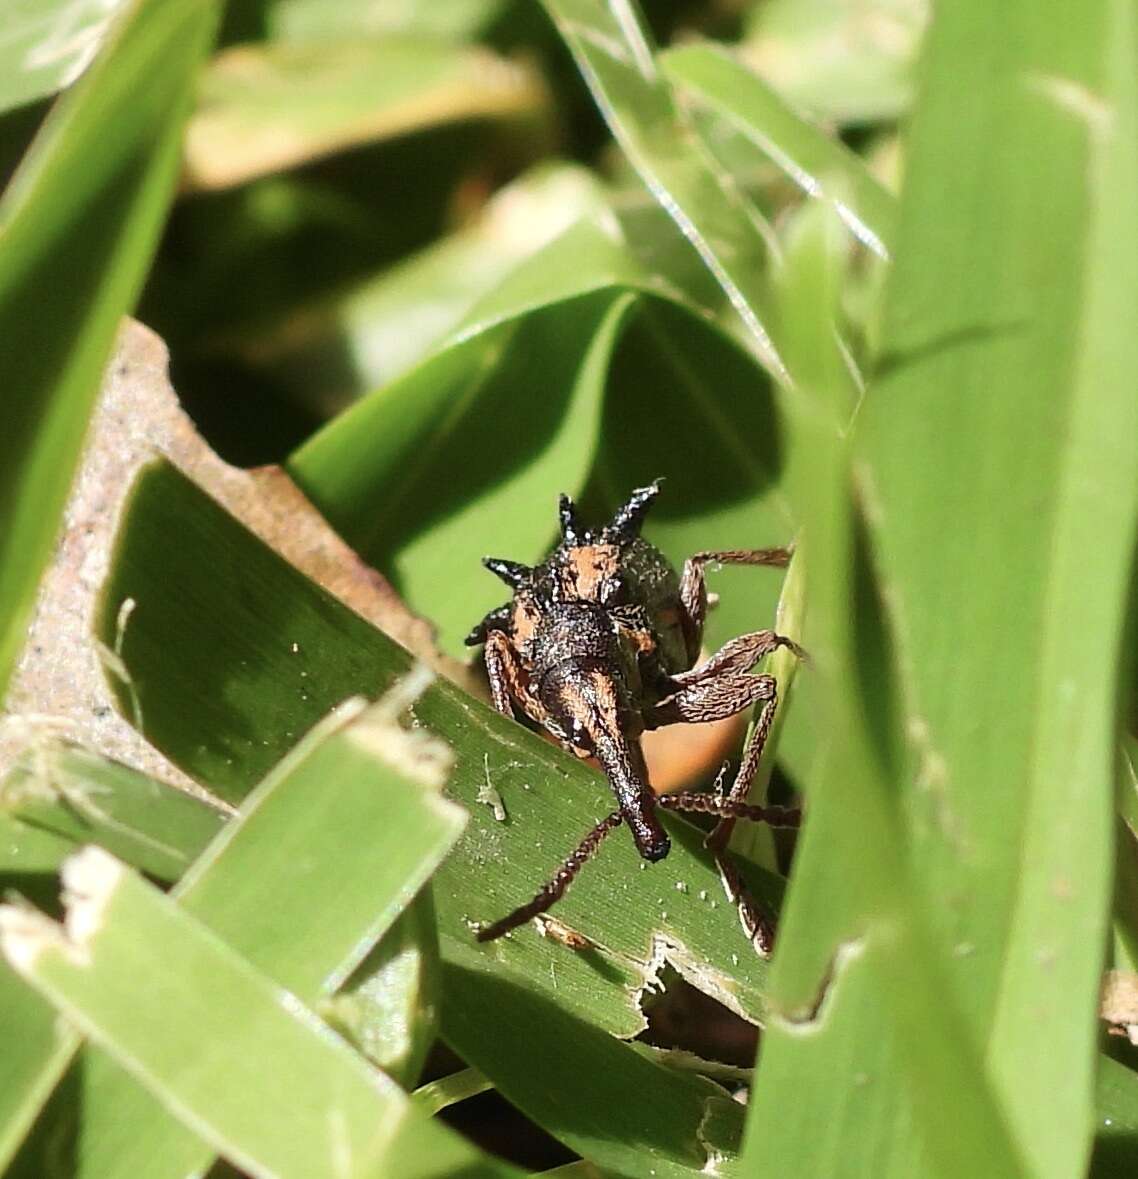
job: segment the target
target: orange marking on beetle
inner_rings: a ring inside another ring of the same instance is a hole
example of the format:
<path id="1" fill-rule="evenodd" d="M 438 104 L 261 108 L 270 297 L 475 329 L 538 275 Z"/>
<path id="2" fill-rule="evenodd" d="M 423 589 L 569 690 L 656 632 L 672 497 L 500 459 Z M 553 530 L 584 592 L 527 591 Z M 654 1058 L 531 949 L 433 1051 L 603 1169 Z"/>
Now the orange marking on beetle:
<path id="1" fill-rule="evenodd" d="M 515 600 L 515 607 L 512 619 L 513 633 L 513 641 L 517 645 L 528 643 L 540 619 L 540 614 L 535 604 L 519 595 Z"/>
<path id="2" fill-rule="evenodd" d="M 583 600 L 594 601 L 599 599 L 601 585 L 616 574 L 619 556 L 619 547 L 614 545 L 598 544 L 569 550 L 567 569 L 577 596 Z"/>

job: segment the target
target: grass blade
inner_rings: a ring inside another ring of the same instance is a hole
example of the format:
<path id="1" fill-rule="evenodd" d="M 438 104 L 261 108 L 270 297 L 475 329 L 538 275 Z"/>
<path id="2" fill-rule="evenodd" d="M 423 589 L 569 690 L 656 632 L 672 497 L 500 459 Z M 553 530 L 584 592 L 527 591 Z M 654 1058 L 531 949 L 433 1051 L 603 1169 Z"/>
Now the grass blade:
<path id="1" fill-rule="evenodd" d="M 741 53 L 778 93 L 815 118 L 842 126 L 859 126 L 898 119 L 908 111 L 916 88 L 918 51 L 931 6 L 927 0 L 770 0 L 749 10 Z"/>
<path id="2" fill-rule="evenodd" d="M 484 48 L 432 37 L 388 37 L 372 39 L 323 40 L 306 44 L 275 42 L 231 46 L 214 58 L 203 75 L 198 108 L 187 131 L 187 174 L 193 188 L 213 190 L 233 186 L 360 145 L 409 134 L 446 122 L 486 118 L 536 118 L 547 101 L 542 81 L 530 67 L 503 59 Z"/>
<path id="3" fill-rule="evenodd" d="M 748 342 L 757 357 L 778 380 L 788 376 L 771 331 L 761 277 L 768 265 L 774 239 L 759 215 L 705 151 L 676 104 L 655 59 L 634 0 L 545 0 L 545 7 L 569 47 L 613 133 L 630 162 L 720 283 L 744 326 Z"/>
<path id="4" fill-rule="evenodd" d="M 167 898 L 138 879 L 106 853 L 92 847 L 68 861 L 64 876 L 69 895 L 67 932 L 33 911 L 7 906 L 0 909 L 0 944 L 11 962 L 86 1031 L 110 1048 L 130 1071 L 158 1093 L 234 1162 L 256 1175 L 436 1175 L 448 1168 L 475 1168 L 474 1173 L 510 1173 L 486 1161 L 479 1170 L 476 1152 L 455 1135 L 421 1115 L 394 1083 L 370 1068 L 340 1039 L 328 1036 L 321 1022 Z M 204 1040 L 228 1045 L 224 1058 L 201 1055 L 196 1049 Z"/>
<path id="5" fill-rule="evenodd" d="M 403 731 L 394 722 L 399 700 L 389 700 L 361 714 L 358 705 L 315 728 L 248 797 L 240 814 L 205 850 L 174 892 L 186 909 L 276 983 L 310 1004 L 332 995 L 421 888 L 463 826 L 463 813 L 436 795 L 448 754 L 438 743 Z M 159 1101 L 109 1060 L 94 1058 L 85 1062 L 82 1173 L 101 1176 L 179 1176 L 207 1166 L 212 1152 L 195 1133 L 170 1115 Z M 345 839 L 348 830 L 368 830 L 368 840 Z"/>
<path id="6" fill-rule="evenodd" d="M 127 767 L 72 746 L 52 744 L 31 750 L 0 785 L 0 803 L 7 811 L 32 827 L 73 843 L 96 842 L 140 870 L 164 882 L 176 882 L 207 843 L 219 832 L 226 818 L 223 812 L 196 798 Z"/>
<path id="7" fill-rule="evenodd" d="M 880 671 L 870 608 L 874 596 L 856 540 L 849 460 L 849 378 L 831 331 L 844 246 L 840 225 L 821 205 L 807 208 L 789 253 L 784 301 L 789 339 L 804 380 L 793 406 L 795 463 L 792 483 L 802 520 L 811 602 L 804 639 L 815 669 L 799 683 L 818 730 L 827 734 L 825 750 L 806 786 L 810 807 L 783 923 L 771 994 L 773 1015 L 764 1043 L 743 1153 L 748 1173 L 898 1175 L 1024 1174 L 992 1093 L 983 1083 L 978 1053 L 949 997 L 949 986 L 911 883 L 895 788 L 889 780 L 887 686 L 861 677 Z M 788 1110 L 784 1095 L 793 1089 L 801 1096 Z"/>
<path id="8" fill-rule="evenodd" d="M 859 459 L 905 688 L 901 723 L 910 735 L 911 773 L 922 784 L 907 817 L 919 882 L 952 982 L 1023 1153 L 1039 1177 L 1071 1175 L 1083 1167 L 1090 1138 L 1094 1056 L 1093 1021 L 1109 907 L 1117 667 L 1138 507 L 1138 408 L 1132 390 L 1138 355 L 1123 309 L 1138 302 L 1138 233 L 1129 214 L 1138 198 L 1138 43 L 1132 4 L 1103 0 L 1084 8 L 1077 31 L 1036 5 L 967 3 L 939 10 L 928 42 L 925 91 L 913 127 L 902 223 L 884 333 L 887 368 L 865 407 Z"/>
<path id="9" fill-rule="evenodd" d="M 869 172 L 860 157 L 794 112 L 762 79 L 721 48 L 698 44 L 676 47 L 659 55 L 660 65 L 671 81 L 687 96 L 725 118 L 765 156 L 775 163 L 806 195 L 827 203 L 860 242 L 883 258 L 889 258 L 897 210 L 896 200 Z"/>
<path id="10" fill-rule="evenodd" d="M 10 0 L 5 6 L 5 40 L 0 56 L 0 111 L 6 111 L 47 96 L 74 83 L 88 66 L 104 40 L 109 36 L 114 23 L 129 6 L 128 0 L 114 0 L 96 5 L 76 6 L 68 0 Z"/>
<path id="11" fill-rule="evenodd" d="M 4 962 L 0 966 L 0 1032 L 6 1049 L 0 1056 L 0 1168 L 6 1168 L 66 1069 L 74 1051 L 74 1038 L 69 1028 L 62 1026 L 50 1004 Z"/>
<path id="12" fill-rule="evenodd" d="M 176 181 L 183 121 L 198 65 L 214 29 L 216 5 L 205 0 L 137 3 L 80 82 L 55 106 L 0 202 L 0 234 L 5 242 L 0 268 L 0 336 L 11 343 L 0 355 L 0 382 L 12 401 L 0 449 L 0 516 L 6 521 L 0 542 L 0 686 L 6 684 L 23 635 L 39 577 L 49 557 L 91 409 L 121 316 L 130 309 L 140 288 Z"/>

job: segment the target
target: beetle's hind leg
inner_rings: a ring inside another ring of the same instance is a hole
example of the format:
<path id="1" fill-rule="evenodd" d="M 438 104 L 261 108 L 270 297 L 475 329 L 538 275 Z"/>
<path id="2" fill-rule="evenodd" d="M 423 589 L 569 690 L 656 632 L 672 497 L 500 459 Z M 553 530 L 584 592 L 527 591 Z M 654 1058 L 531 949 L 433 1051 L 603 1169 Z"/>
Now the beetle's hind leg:
<path id="1" fill-rule="evenodd" d="M 797 808 L 755 806 L 716 794 L 692 792 L 662 796 L 659 801 L 661 807 L 678 811 L 718 815 L 722 823 L 742 819 L 764 822 L 773 827 L 798 828 L 802 812 Z M 774 920 L 764 905 L 750 893 L 727 849 L 712 847 L 710 837 L 706 845 L 712 848 L 714 859 L 728 897 L 736 907 L 746 936 L 760 955 L 766 957 L 773 951 L 775 928 Z"/>
<path id="2" fill-rule="evenodd" d="M 733 639 L 702 665 L 671 678 L 678 690 L 656 706 L 660 724 L 680 720 L 709 720 L 734 715 L 762 701 L 762 706 L 730 789 L 726 794 L 702 795 L 710 802 L 686 808 L 719 815 L 720 821 L 706 839 L 706 845 L 713 855 L 728 897 L 736 906 L 746 935 L 761 955 L 770 955 L 774 940 L 774 923 L 764 907 L 750 894 L 726 849 L 736 822 L 740 817 L 768 821 L 775 813 L 774 809 L 749 807 L 747 802 L 778 705 L 777 683 L 771 675 L 748 675 L 746 668 L 779 647 L 788 647 L 802 658 L 803 652 L 793 641 L 767 630 Z M 685 809 L 674 801 L 668 804 L 676 809 Z"/>

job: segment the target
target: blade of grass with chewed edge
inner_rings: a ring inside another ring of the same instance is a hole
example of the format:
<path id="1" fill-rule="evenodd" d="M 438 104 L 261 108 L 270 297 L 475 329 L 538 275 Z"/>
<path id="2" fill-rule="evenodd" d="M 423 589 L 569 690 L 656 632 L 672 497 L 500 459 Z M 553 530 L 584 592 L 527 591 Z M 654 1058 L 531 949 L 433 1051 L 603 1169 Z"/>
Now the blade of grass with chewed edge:
<path id="1" fill-rule="evenodd" d="M 633 0 L 544 0 L 544 5 L 572 53 L 617 141 L 643 180 L 720 283 L 745 328 L 745 337 L 756 355 L 776 379 L 785 380 L 789 377 L 772 332 L 761 275 L 768 269 L 774 238 L 760 215 L 706 151 L 676 103 L 655 59 L 642 19 Z"/>
<path id="2" fill-rule="evenodd" d="M 828 203 L 856 238 L 883 258 L 889 258 L 897 213 L 897 200 L 873 177 L 856 154 L 796 113 L 756 74 L 719 46 L 696 44 L 669 49 L 658 56 L 660 66 L 682 95 L 722 116 L 808 196 Z"/>
<path id="3" fill-rule="evenodd" d="M 789 249 L 783 294 L 787 337 L 805 378 L 791 403 L 795 448 L 791 486 L 801 510 L 811 601 L 805 637 L 814 665 L 802 686 L 826 748 L 806 786 L 811 809 L 798 851 L 772 987 L 772 1010 L 750 1108 L 744 1160 L 751 1173 L 804 1174 L 918 1173 L 884 1170 L 893 1159 L 879 1154 L 882 1125 L 889 1125 L 898 1150 L 920 1157 L 919 1173 L 952 1179 L 964 1174 L 1026 1175 L 989 1086 L 985 1085 L 978 1051 L 965 1032 L 911 880 L 887 752 L 891 735 L 867 719 L 880 707 L 879 688 L 865 689 L 858 683 L 863 667 L 878 670 L 865 602 L 874 592 L 861 584 L 850 471 L 848 375 L 832 341 L 842 247 L 840 226 L 822 205 L 805 209 Z M 788 1109 L 784 1094 L 797 1087 L 799 1099 Z"/>
<path id="4" fill-rule="evenodd" d="M 44 905 L 54 900 L 56 871 L 76 841 L 97 840 L 162 881 L 175 881 L 219 829 L 225 816 L 192 797 L 139 773 L 76 748 L 41 740 L 33 745 L 0 786 L 0 891 L 14 889 Z M 76 1042 L 48 1005 L 4 964 L 0 962 L 0 1036 L 7 1049 L 0 1056 L 0 1170 L 14 1152 L 74 1053 Z"/>
<path id="5" fill-rule="evenodd" d="M 449 756 L 440 744 L 398 728 L 394 715 L 408 698 L 396 693 L 362 714 L 359 700 L 319 725 L 292 750 L 246 800 L 238 817 L 208 846 L 174 890 L 183 906 L 278 984 L 310 1004 L 331 995 L 359 964 L 367 951 L 406 908 L 462 829 L 463 812 L 436 796 Z M 82 1150 L 76 1161 L 76 1175 L 174 1177 L 207 1167 L 212 1149 L 109 1059 L 90 1053 L 85 1063 Z M 359 1030 L 365 1037 L 376 1013 L 366 1009 L 359 1013 Z M 434 936 L 433 928 L 413 930 L 417 944 Z M 366 841 L 344 838 L 355 827 L 367 833 Z M 402 989 L 416 988 L 420 980 L 413 976 Z"/>
<path id="6" fill-rule="evenodd" d="M 922 93 L 911 130 L 902 222 L 883 329 L 885 368 L 865 404 L 859 427 L 858 464 L 903 688 L 899 729 L 907 734 L 910 781 L 905 817 L 916 885 L 967 1025 L 1021 1151 L 1040 1179 L 1078 1174 L 1085 1164 L 1093 1122 L 1094 1021 L 1109 913 L 1119 663 L 1128 645 L 1124 630 L 1138 514 L 1138 403 L 1133 395 L 1138 348 L 1129 313 L 1138 294 L 1138 19 L 1129 0 L 1101 0 L 1081 6 L 1077 25 L 1062 21 L 1060 7 L 968 1 L 938 8 L 926 47 Z"/>
<path id="7" fill-rule="evenodd" d="M 629 1174 L 667 1166 L 675 1175 L 699 1171 L 716 1150 L 730 1157 L 740 1128 L 740 1110 L 718 1106 L 721 1094 L 696 1077 L 678 1077 L 641 1059 L 615 1037 L 632 1037 L 645 1025 L 638 999 L 669 960 L 691 981 L 756 1021 L 763 1017 L 767 964 L 752 953 L 701 845 L 702 832 L 669 819 L 674 847 L 667 861 L 644 869 L 629 840 L 615 835 L 558 908 L 556 915 L 597 945 L 577 954 L 525 927 L 503 942 L 479 947 L 469 923 L 494 917 L 530 896 L 597 818 L 612 809 L 612 793 L 599 774 L 453 687 L 439 681 L 412 709 L 416 721 L 451 744 L 457 761 L 447 791 L 472 811 L 467 833 L 433 880 L 444 972 L 443 1032 L 459 1052 L 522 1109 L 564 1139 Z M 148 736 L 189 773 L 215 781 L 231 797 L 239 797 L 264 764 L 287 749 L 288 733 L 302 730 L 346 693 L 382 691 L 408 667 L 408 655 L 312 585 L 247 533 L 201 492 L 164 464 L 145 472 L 126 511 L 119 551 L 102 602 L 100 628 L 112 627 L 124 595 L 139 602 L 121 645 Z M 566 1102 L 566 1087 L 595 1070 L 631 1091 L 659 1089 L 659 1099 L 619 1108 L 609 1097 Z M 778 901 L 779 881 L 759 872 L 752 883 L 772 904 Z M 534 1033 L 529 1043 L 505 1033 L 513 1014 Z M 507 813 L 503 822 L 483 800 L 489 783 Z M 181 542 L 174 553 L 165 544 L 172 518 L 179 521 Z M 209 706 L 219 680 L 226 683 L 225 705 Z M 151 556 L 157 543 L 167 554 L 160 573 Z M 535 1077 L 531 1061 L 539 1049 L 547 1066 Z M 659 1141 L 658 1154 L 643 1155 L 645 1141 Z M 159 665 L 177 674 L 153 675 Z"/>
<path id="8" fill-rule="evenodd" d="M 394 1082 L 370 1067 L 338 1037 L 329 1036 L 321 1021 L 203 925 L 100 849 L 92 847 L 70 859 L 64 867 L 66 929 L 27 907 L 0 907 L 0 945 L 13 965 L 64 1012 L 235 1163 L 256 1175 L 433 1176 L 449 1168 L 487 1175 L 514 1173 L 511 1167 L 494 1163 L 451 1131 L 424 1116 Z M 225 1052 L 201 1053 L 202 1042 L 225 1046 Z"/>
<path id="9" fill-rule="evenodd" d="M 8 403 L 0 453 L 0 610 L 0 688 L 6 683 L 23 636 L 38 579 L 50 555 L 90 412 L 121 316 L 131 308 L 142 282 L 176 181 L 182 126 L 197 67 L 212 34 L 218 7 L 210 0 L 140 2 L 127 14 L 86 74 L 53 108 L 0 201 L 0 235 L 5 243 L 0 264 L 0 336 L 8 343 L 0 353 L 0 378 Z"/>

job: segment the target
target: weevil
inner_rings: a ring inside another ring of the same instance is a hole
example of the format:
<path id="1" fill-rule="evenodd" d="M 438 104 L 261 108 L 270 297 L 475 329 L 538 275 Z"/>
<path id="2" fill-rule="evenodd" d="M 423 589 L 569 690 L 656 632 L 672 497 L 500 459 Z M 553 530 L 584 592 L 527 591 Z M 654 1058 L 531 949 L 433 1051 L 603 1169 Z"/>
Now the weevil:
<path id="1" fill-rule="evenodd" d="M 637 489 L 602 528 L 585 528 L 571 499 L 563 494 L 559 500 L 560 542 L 542 564 L 532 567 L 499 558 L 485 557 L 483 564 L 512 588 L 512 600 L 488 613 L 466 638 L 467 645 L 481 645 L 496 710 L 511 718 L 517 709 L 579 758 L 596 758 L 610 782 L 619 808 L 597 823 L 534 898 L 498 921 L 477 928 L 478 941 L 492 941 L 552 907 L 611 830 L 627 824 L 640 856 L 653 863 L 667 856 L 671 844 L 658 815 L 660 808 L 713 814 L 721 820 L 706 841 L 747 934 L 759 953 L 770 954 L 774 928 L 765 910 L 750 897 L 725 849 L 734 823 L 741 818 L 794 828 L 801 818 L 798 809 L 750 805 L 746 801 L 777 706 L 778 692 L 773 676 L 749 674 L 759 659 L 783 646 L 803 658 L 802 649 L 787 637 L 765 629 L 734 638 L 708 659 L 698 662 L 708 603 L 705 573 L 710 564 L 786 566 L 791 552 L 786 548 L 698 552 L 686 561 L 680 575 L 661 552 L 640 535 L 645 516 L 661 487 L 658 481 Z M 722 773 L 715 793 L 692 792 L 657 796 L 651 787 L 640 741 L 643 731 L 682 721 L 712 721 L 732 716 L 762 702 L 733 784 L 725 791 Z"/>

